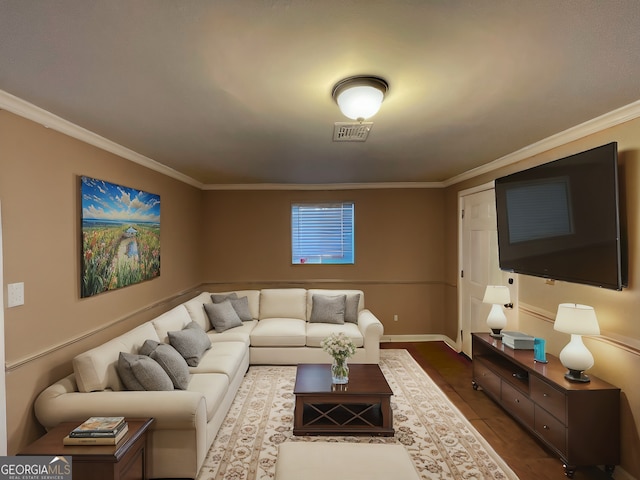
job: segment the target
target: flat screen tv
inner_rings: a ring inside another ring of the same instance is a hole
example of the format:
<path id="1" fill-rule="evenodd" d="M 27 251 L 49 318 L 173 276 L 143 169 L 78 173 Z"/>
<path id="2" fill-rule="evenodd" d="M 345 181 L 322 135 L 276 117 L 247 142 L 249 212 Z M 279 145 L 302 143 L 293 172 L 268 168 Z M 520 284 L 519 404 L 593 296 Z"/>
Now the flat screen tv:
<path id="1" fill-rule="evenodd" d="M 545 278 L 620 290 L 627 285 L 626 254 L 621 237 L 620 211 L 618 179 L 617 144 L 614 142 L 500 178 L 495 181 L 499 255 L 500 269 Z"/>

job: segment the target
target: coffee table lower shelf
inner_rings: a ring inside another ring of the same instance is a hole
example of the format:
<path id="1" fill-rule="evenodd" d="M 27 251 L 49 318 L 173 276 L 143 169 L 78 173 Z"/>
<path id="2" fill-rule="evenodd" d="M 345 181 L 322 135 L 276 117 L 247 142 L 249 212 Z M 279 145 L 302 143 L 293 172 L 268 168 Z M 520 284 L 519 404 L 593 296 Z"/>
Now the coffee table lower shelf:
<path id="1" fill-rule="evenodd" d="M 302 411 L 301 419 L 294 422 L 293 435 L 327 435 L 362 434 L 388 436 L 394 436 L 394 430 L 388 423 L 389 414 L 383 416 L 383 404 L 380 403 L 380 399 L 358 399 L 357 403 L 344 402 L 335 403 L 335 399 L 329 403 L 321 399 L 311 400 L 307 399 L 300 402 Z"/>

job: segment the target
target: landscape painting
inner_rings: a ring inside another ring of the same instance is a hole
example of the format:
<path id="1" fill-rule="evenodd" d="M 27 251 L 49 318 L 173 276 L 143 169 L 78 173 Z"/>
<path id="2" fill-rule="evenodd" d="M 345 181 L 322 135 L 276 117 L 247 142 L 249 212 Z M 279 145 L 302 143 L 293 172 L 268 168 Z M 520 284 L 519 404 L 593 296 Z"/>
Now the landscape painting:
<path id="1" fill-rule="evenodd" d="M 81 298 L 87 297 L 152 279 L 160 275 L 160 196 L 135 189 L 84 176 L 81 176 L 82 215 L 82 263 Z"/>

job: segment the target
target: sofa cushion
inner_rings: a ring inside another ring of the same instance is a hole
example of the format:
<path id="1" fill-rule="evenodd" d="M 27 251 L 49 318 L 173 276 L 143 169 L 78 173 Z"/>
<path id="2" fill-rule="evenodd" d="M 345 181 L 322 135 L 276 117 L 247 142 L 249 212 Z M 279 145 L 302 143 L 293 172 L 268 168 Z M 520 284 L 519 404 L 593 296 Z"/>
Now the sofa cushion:
<path id="1" fill-rule="evenodd" d="M 205 354 L 202 358 L 197 367 L 189 367 L 189 371 L 193 374 L 200 373 L 220 373 L 224 374 L 228 377 L 230 382 L 237 374 L 239 369 L 248 353 L 247 345 L 243 342 L 226 341 L 228 342 L 219 342 L 213 343 L 211 348 Z"/>
<path id="2" fill-rule="evenodd" d="M 158 363 L 146 355 L 134 354 L 124 352 L 120 352 L 117 366 L 117 370 L 123 383 L 128 390 L 157 391 L 168 391 L 174 389 L 173 383 L 168 375 Z"/>
<path id="3" fill-rule="evenodd" d="M 305 289 L 297 288 L 285 288 L 283 289 L 262 289 L 260 295 L 260 310 L 259 319 L 272 318 L 289 318 L 307 320 L 306 311 L 307 308 L 306 303 L 307 294 Z"/>
<path id="4" fill-rule="evenodd" d="M 204 292 L 183 304 L 192 320 L 199 324 L 206 332 L 213 328 L 204 309 L 204 303 L 212 303 L 211 295 L 207 292 Z M 166 329 L 168 330 L 177 330 L 177 328 Z"/>
<path id="5" fill-rule="evenodd" d="M 357 317 L 360 311 L 364 310 L 364 293 L 362 290 L 348 289 L 309 289 L 307 295 L 307 321 L 311 318 L 313 295 L 319 294 L 324 295 L 330 295 L 334 296 L 343 294 L 347 296 L 347 306 L 345 310 L 345 322 L 350 322 L 357 323 Z M 353 310 L 354 308 L 353 303 L 356 303 L 355 320 Z M 356 301 L 355 296 L 359 296 Z"/>
<path id="6" fill-rule="evenodd" d="M 192 321 L 179 331 L 169 331 L 168 335 L 170 343 L 185 359 L 189 366 L 197 366 L 204 353 L 211 347 L 211 342 L 205 331 L 196 323 Z"/>
<path id="7" fill-rule="evenodd" d="M 181 330 L 189 323 L 193 321 L 189 313 L 184 304 L 180 304 L 172 309 L 160 315 L 151 321 L 155 329 L 160 342 L 165 343 L 169 343 L 168 332 Z"/>
<path id="8" fill-rule="evenodd" d="M 317 294 L 314 294 L 312 298 L 312 309 L 309 321 L 313 323 L 322 322 L 320 323 L 343 324 L 345 321 L 345 315 L 346 295 L 337 295 L 333 296 Z"/>
<path id="9" fill-rule="evenodd" d="M 236 342 L 241 342 L 247 346 L 250 346 L 250 333 L 258 322 L 258 320 L 244 321 L 241 326 L 230 329 L 220 333 L 213 330 L 208 331 L 207 333 L 212 343 L 227 342 L 227 341 Z"/>
<path id="10" fill-rule="evenodd" d="M 352 323 L 346 323 L 339 325 L 324 323 L 308 323 L 306 327 L 306 346 L 311 347 L 321 347 L 321 341 L 332 333 L 338 333 L 342 332 L 353 341 L 354 345 L 359 348 L 364 346 L 364 339 L 357 325 Z"/>
<path id="11" fill-rule="evenodd" d="M 218 303 L 205 304 L 204 308 L 216 332 L 223 332 L 232 328 L 237 327 L 242 325 L 242 321 L 233 307 L 230 300 L 225 300 L 224 302 Z"/>
<path id="12" fill-rule="evenodd" d="M 147 322 L 131 330 L 75 357 L 72 362 L 76 381 L 80 392 L 100 391 L 108 389 L 119 391 L 125 388 L 116 369 L 119 358 L 119 352 L 137 353 L 147 339 L 159 340 L 155 329 L 151 322 Z"/>
<path id="13" fill-rule="evenodd" d="M 262 346 L 269 347 L 294 347 L 305 346 L 306 342 L 306 323 L 304 320 L 291 318 L 268 318 L 259 321 L 250 334 L 252 347 L 258 347 Z"/>
<path id="14" fill-rule="evenodd" d="M 138 354 L 148 356 L 159 364 L 168 375 L 172 382 L 174 387 L 181 390 L 185 390 L 188 386 L 190 377 L 189 368 L 185 360 L 181 355 L 173 346 L 152 340 L 146 340 Z"/>

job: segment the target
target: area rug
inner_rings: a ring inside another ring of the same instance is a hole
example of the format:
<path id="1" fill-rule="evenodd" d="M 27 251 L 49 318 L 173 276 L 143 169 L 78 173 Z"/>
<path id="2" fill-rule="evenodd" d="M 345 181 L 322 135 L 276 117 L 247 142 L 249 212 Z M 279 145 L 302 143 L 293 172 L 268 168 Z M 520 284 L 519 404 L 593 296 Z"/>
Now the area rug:
<path id="1" fill-rule="evenodd" d="M 417 363 L 406 350 L 382 349 L 380 366 L 394 393 L 392 397 L 393 421 L 395 432 L 394 437 L 362 436 L 293 436 L 295 366 L 251 366 L 225 419 L 199 473 L 198 480 L 268 480 L 274 478 L 278 446 L 285 441 L 315 442 L 320 441 L 344 442 L 385 443 L 402 444 L 409 453 L 422 479 L 518 479 L 514 473 Z"/>

